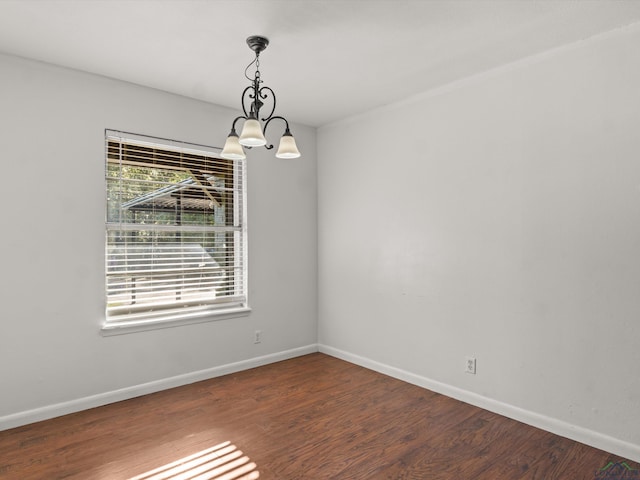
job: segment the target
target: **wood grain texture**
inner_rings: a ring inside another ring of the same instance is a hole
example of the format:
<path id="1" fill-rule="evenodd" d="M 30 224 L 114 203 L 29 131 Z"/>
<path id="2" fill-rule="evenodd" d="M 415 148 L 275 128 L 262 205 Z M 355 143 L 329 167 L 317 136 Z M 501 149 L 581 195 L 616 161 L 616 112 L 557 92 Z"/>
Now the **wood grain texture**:
<path id="1" fill-rule="evenodd" d="M 637 464 L 484 410 L 322 354 L 313 354 L 1 432 L 0 437 L 0 479 L 35 479 L 160 480 L 164 479 L 201 480 L 390 479 L 520 480 L 595 479 L 597 469 L 626 462 L 629 468 L 640 469 Z"/>

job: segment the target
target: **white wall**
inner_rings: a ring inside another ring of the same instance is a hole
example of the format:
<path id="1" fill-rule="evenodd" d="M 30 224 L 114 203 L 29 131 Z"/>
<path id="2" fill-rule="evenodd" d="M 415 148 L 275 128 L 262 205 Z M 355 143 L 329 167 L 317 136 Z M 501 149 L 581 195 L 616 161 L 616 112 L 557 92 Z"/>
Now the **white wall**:
<path id="1" fill-rule="evenodd" d="M 295 354 L 308 345 L 315 346 L 317 332 L 316 163 L 315 129 L 293 124 L 292 128 L 304 157 L 294 161 L 276 159 L 271 152 L 253 150 L 248 156 L 249 277 L 251 314 L 247 317 L 110 337 L 101 337 L 100 328 L 104 313 L 104 128 L 110 128 L 210 145 L 222 145 L 237 112 L 163 92 L 9 56 L 0 56 L 0 160 L 3 170 L 0 192 L 3 226 L 0 238 L 0 427 L 6 427 L 138 392 L 137 387 L 154 381 L 152 388 L 162 388 L 166 379 L 200 378 L 189 374 L 259 357 L 278 358 L 278 354 Z M 253 330 L 263 330 L 263 343 L 253 345 Z"/>
<path id="2" fill-rule="evenodd" d="M 558 426 L 557 430 L 640 459 L 640 162 L 640 28 L 636 25 L 494 71 L 416 98 L 325 127 L 318 130 L 319 234 L 319 341 L 325 350 L 441 386 L 443 390 L 538 423 Z M 463 373 L 466 355 L 477 356 L 477 376 Z"/>

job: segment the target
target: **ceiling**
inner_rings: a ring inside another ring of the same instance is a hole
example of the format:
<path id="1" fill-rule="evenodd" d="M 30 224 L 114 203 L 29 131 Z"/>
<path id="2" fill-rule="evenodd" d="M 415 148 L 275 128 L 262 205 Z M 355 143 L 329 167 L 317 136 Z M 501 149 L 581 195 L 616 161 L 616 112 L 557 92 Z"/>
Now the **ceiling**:
<path id="1" fill-rule="evenodd" d="M 305 125 L 321 126 L 514 61 L 640 21 L 640 1 L 632 0 L 193 0 L 0 0 L 0 51 L 131 82 L 233 108 L 240 109 L 240 94 L 247 84 L 243 70 L 254 58 L 244 39 L 257 34 L 268 37 L 271 45 L 260 55 L 262 80 L 277 93 L 277 113 Z"/>

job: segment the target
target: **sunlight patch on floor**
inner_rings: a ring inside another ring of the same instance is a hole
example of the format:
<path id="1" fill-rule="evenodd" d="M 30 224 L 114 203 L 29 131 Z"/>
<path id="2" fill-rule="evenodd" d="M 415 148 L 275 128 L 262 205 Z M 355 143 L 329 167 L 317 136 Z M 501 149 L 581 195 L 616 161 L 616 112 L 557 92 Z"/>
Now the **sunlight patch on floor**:
<path id="1" fill-rule="evenodd" d="M 228 441 L 147 472 L 130 478 L 129 480 L 254 480 L 260 477 L 256 464 L 234 445 Z"/>

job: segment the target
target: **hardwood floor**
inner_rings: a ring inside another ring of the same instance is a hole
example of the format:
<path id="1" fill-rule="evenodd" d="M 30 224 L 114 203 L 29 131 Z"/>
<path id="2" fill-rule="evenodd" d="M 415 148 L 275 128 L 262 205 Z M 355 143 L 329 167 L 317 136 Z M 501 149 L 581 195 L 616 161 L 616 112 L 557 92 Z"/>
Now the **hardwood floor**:
<path id="1" fill-rule="evenodd" d="M 357 479 L 554 480 L 640 478 L 626 468 L 640 469 L 635 463 L 383 375 L 322 354 L 310 355 L 9 430 L 0 433 L 0 479 L 178 480 L 234 480 Z"/>

